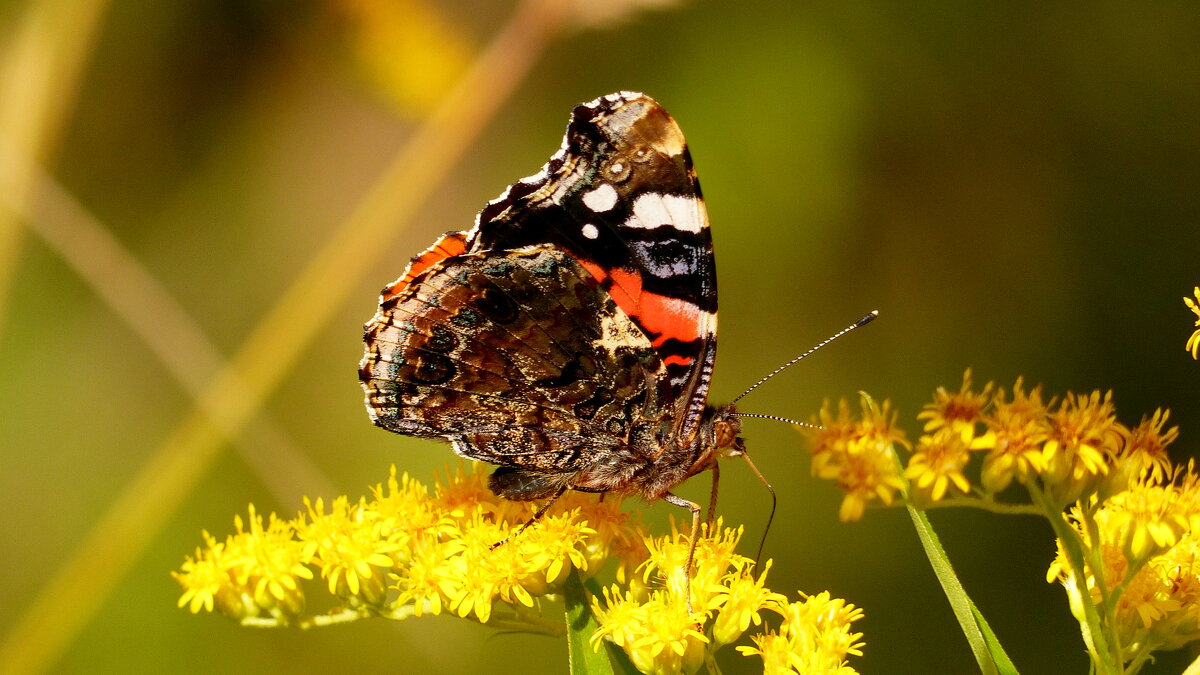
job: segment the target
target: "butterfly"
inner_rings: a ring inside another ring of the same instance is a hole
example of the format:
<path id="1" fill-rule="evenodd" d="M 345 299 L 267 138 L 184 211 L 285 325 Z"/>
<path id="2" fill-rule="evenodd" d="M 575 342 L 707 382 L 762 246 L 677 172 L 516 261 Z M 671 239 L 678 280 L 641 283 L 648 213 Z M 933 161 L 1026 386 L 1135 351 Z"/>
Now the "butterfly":
<path id="1" fill-rule="evenodd" d="M 717 278 L 707 212 L 684 137 L 677 123 L 656 101 L 640 93 L 621 91 L 574 107 L 561 147 L 537 173 L 515 182 L 482 209 L 470 230 L 447 233 L 412 260 L 400 278 L 382 290 L 377 313 L 365 325 L 365 354 L 359 372 L 371 421 L 384 429 L 409 436 L 448 439 L 457 455 L 497 465 L 487 484 L 496 495 L 513 500 L 547 500 L 539 514 L 567 490 L 640 496 L 649 501 L 661 499 L 691 511 L 693 550 L 700 523 L 700 506 L 670 491 L 689 477 L 713 469 L 715 501 L 718 457 L 744 455 L 740 418 L 732 405 L 714 406 L 707 402 L 717 335 Z"/>

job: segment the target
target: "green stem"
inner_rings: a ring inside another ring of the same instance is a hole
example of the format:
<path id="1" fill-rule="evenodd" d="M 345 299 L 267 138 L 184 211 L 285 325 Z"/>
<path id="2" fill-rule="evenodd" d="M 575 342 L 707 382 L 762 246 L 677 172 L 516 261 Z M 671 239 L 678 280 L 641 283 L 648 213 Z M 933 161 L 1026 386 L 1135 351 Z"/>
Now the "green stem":
<path id="1" fill-rule="evenodd" d="M 1089 565 L 1092 569 L 1101 598 L 1101 604 L 1104 614 L 1104 628 L 1119 670 L 1124 673 L 1123 648 L 1121 642 L 1115 612 L 1116 604 L 1122 594 L 1125 582 L 1130 578 L 1128 574 L 1119 587 L 1111 589 L 1105 576 L 1103 556 L 1099 528 L 1092 509 L 1080 504 L 1079 508 L 1090 540 L 1094 545 L 1085 548 Z"/>
<path id="2" fill-rule="evenodd" d="M 1054 504 L 1035 481 L 1031 480 L 1025 484 L 1035 502 L 1041 506 L 1057 537 L 1062 544 L 1078 596 L 1078 603 L 1084 614 L 1084 619 L 1080 624 L 1086 647 L 1092 656 L 1093 666 L 1097 671 L 1106 675 L 1117 675 L 1121 672 L 1118 659 L 1114 664 L 1113 656 L 1107 640 L 1103 624 L 1087 589 L 1087 567 L 1084 561 L 1083 543 L 1074 528 L 1070 526 L 1061 508 Z"/>
<path id="3" fill-rule="evenodd" d="M 930 511 L 935 509 L 961 507 L 974 508 L 1002 515 L 1032 515 L 1039 516 L 1043 513 L 1038 506 L 1031 504 L 1018 504 L 999 502 L 977 497 L 965 496 L 948 498 L 918 506 L 906 500 L 905 505 L 925 511 Z"/>

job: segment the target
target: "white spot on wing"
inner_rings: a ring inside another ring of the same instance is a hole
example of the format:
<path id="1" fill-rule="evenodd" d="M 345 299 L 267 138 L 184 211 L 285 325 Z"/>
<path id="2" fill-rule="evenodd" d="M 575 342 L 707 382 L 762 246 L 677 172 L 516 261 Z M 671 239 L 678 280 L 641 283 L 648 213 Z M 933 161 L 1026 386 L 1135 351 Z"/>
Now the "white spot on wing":
<path id="1" fill-rule="evenodd" d="M 674 227 L 685 232 L 698 233 L 704 228 L 705 222 L 695 197 L 663 194 L 652 192 L 638 196 L 633 206 L 633 215 L 623 223 L 627 227 L 649 229 L 661 227 Z"/>
<path id="2" fill-rule="evenodd" d="M 594 239 L 598 238 L 599 233 L 597 228 L 594 224 L 588 223 L 582 227 L 582 235 L 589 239 Z"/>
<path id="3" fill-rule="evenodd" d="M 587 207 L 594 212 L 600 213 L 611 210 L 615 205 L 618 199 L 618 194 L 615 188 L 611 184 L 605 183 L 594 189 L 583 194 L 582 200 Z"/>

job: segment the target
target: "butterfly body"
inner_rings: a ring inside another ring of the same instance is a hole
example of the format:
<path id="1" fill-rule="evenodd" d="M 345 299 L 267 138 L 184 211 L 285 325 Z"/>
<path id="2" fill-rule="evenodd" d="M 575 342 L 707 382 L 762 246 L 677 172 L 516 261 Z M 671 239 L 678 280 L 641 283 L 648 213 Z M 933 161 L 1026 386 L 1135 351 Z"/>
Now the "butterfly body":
<path id="1" fill-rule="evenodd" d="M 669 493 L 676 484 L 715 465 L 718 454 L 741 454 L 740 421 L 732 406 L 714 407 L 706 401 L 716 348 L 716 274 L 706 212 L 683 135 L 663 108 L 644 95 L 621 91 L 575 108 L 561 148 L 538 173 L 514 183 L 481 211 L 472 230 L 448 233 L 412 261 L 403 275 L 382 292 L 378 311 L 365 328 L 366 352 L 359 369 L 372 421 L 385 429 L 410 436 L 447 439 L 458 455 L 499 465 L 488 485 L 497 495 L 515 500 L 552 499 L 567 489 L 637 495 L 696 506 Z"/>

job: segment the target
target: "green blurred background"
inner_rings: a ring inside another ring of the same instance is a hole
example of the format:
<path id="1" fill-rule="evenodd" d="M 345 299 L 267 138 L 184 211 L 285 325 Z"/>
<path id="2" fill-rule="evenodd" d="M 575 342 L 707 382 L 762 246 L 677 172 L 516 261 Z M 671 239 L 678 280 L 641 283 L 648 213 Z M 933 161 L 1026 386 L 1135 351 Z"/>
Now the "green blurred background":
<path id="1" fill-rule="evenodd" d="M 685 130 L 707 198 L 720 268 L 721 343 L 712 399 L 727 401 L 763 374 L 872 308 L 882 319 L 777 378 L 742 402 L 742 410 L 806 418 L 827 398 L 867 392 L 894 401 L 911 436 L 919 429 L 913 417 L 939 384 L 956 389 L 964 368 L 1008 386 L 1020 375 L 1054 393 L 1113 388 L 1120 418 L 1129 425 L 1163 405 L 1182 428 L 1176 458 L 1197 453 L 1200 368 L 1182 349 L 1195 317 L 1180 302 L 1200 280 L 1200 7 L 1193 3 L 912 3 L 854 0 L 845 2 L 692 2 L 646 12 L 608 3 L 618 21 L 559 28 L 445 180 L 359 248 L 384 254 L 338 271 L 355 285 L 269 397 L 261 416 L 285 432 L 274 439 L 313 463 L 335 493 L 357 495 L 386 476 L 390 462 L 426 480 L 452 456 L 447 446 L 388 435 L 369 424 L 355 376 L 362 324 L 374 311 L 377 291 L 440 232 L 467 227 L 478 209 L 516 178 L 533 173 L 556 147 L 572 105 L 617 89 L 643 90 L 664 103 Z M 512 3 L 346 0 L 311 3 L 136 2 L 5 4 L 0 12 L 6 74 L 38 75 L 42 61 L 17 62 L 18 37 L 28 30 L 79 48 L 78 82 L 60 72 L 48 93 L 9 90 L 6 142 L 28 140 L 54 177 L 175 296 L 226 356 L 231 356 L 514 11 Z M 7 641 L 49 579 L 187 415 L 193 402 L 89 281 L 6 211 L 0 330 L 0 634 Z M 447 616 L 393 623 L 380 620 L 312 631 L 243 629 L 220 617 L 175 609 L 180 588 L 168 575 L 199 542 L 202 528 L 223 537 L 248 502 L 291 515 L 315 486 L 285 460 L 267 458 L 256 470 L 228 447 L 176 489 L 182 508 L 170 510 L 92 615 L 67 592 L 47 615 L 56 624 L 88 618 L 43 665 L 58 672 L 564 672 L 565 644 L 543 637 L 503 634 Z M 802 441 L 788 425 L 750 420 L 744 430 L 750 450 L 781 496 L 768 547 L 775 590 L 829 591 L 864 608 L 865 656 L 852 665 L 869 673 L 967 673 L 975 665 L 902 510 L 872 511 L 858 524 L 837 523 L 837 490 L 810 477 Z M 1085 672 L 1087 659 L 1061 589 L 1043 580 L 1054 549 L 1049 527 L 1038 519 L 939 510 L 933 517 L 963 581 L 1024 673 Z M 723 472 L 720 511 L 729 522 L 746 524 L 748 555 L 766 520 L 770 499 L 747 470 L 733 463 Z M 1147 672 L 1178 672 L 1192 655 L 1169 654 Z M 753 672 L 754 662 L 729 652 L 720 663 L 725 672 Z M 66 586 L 84 596 L 97 582 L 83 573 Z M 655 504 L 647 517 L 662 529 L 673 508 Z M 697 480 L 681 493 L 703 500 L 708 481 Z"/>

